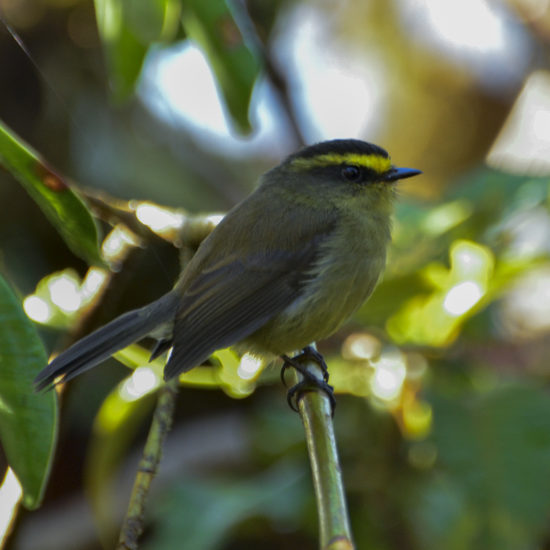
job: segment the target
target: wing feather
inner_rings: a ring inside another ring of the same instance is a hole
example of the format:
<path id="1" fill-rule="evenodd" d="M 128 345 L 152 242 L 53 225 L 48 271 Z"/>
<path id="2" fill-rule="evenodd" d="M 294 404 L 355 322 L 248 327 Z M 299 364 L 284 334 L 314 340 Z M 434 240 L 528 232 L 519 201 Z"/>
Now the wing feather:
<path id="1" fill-rule="evenodd" d="M 304 243 L 300 251 L 294 253 L 282 252 L 272 253 L 268 259 L 264 254 L 251 258 L 247 261 L 237 260 L 218 268 L 215 274 L 210 270 L 207 274 L 210 292 L 196 293 L 196 289 L 203 288 L 200 276 L 184 296 L 175 321 L 172 354 L 165 368 L 166 379 L 188 370 L 201 363 L 215 350 L 235 344 L 254 332 L 298 298 L 310 276 L 309 272 L 316 260 L 320 244 L 327 235 L 321 234 Z"/>
<path id="2" fill-rule="evenodd" d="M 119 350 L 147 335 L 150 331 L 166 322 L 171 322 L 176 312 L 179 297 L 174 292 L 170 292 L 154 302 L 141 308 L 125 313 L 76 342 L 52 361 L 48 366 L 39 373 L 34 382 L 38 390 L 50 387 L 58 377 L 62 377 L 65 382 L 100 363 Z"/>

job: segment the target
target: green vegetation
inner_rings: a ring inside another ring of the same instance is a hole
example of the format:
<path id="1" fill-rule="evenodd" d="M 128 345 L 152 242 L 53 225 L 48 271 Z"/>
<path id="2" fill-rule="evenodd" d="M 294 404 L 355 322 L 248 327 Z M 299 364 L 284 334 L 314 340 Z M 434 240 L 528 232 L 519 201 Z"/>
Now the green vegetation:
<path id="1" fill-rule="evenodd" d="M 17 10 L 3 15 L 28 48 L 28 57 L 0 22 L 1 81 L 0 100 L 0 322 L 0 444 L 23 489 L 22 504 L 34 513 L 22 514 L 9 541 L 18 549 L 24 540 L 47 545 L 38 522 L 45 517 L 56 532 L 49 548 L 112 548 L 126 507 L 130 483 L 161 381 L 162 359 L 149 363 L 146 346 L 131 346 L 101 367 L 68 384 L 60 395 L 32 393 L 32 380 L 52 352 L 119 313 L 152 300 L 171 287 L 180 265 L 212 227 L 212 218 L 193 213 L 226 211 L 250 190 L 259 174 L 280 160 L 265 151 L 241 156 L 209 147 L 210 134 L 189 124 L 155 117 L 144 105 L 143 68 L 149 58 L 183 40 L 199 45 L 213 73 L 231 128 L 243 133 L 257 130 L 249 105 L 261 79 L 270 86 L 279 106 L 274 117 L 288 127 L 286 138 L 271 147 L 289 152 L 314 126 L 294 95 L 297 76 L 277 57 L 286 55 L 280 39 L 296 2 L 250 2 L 248 15 L 222 0 L 95 0 L 44 4 L 26 20 Z M 356 548 L 386 550 L 536 550 L 550 545 L 550 404 L 547 353 L 550 313 L 550 178 L 511 161 L 498 170 L 485 162 L 531 73 L 528 69 L 507 88 L 489 93 L 480 77 L 411 35 L 398 15 L 400 3 L 380 0 L 368 3 L 342 2 L 342 9 L 317 5 L 321 17 L 351 60 L 358 51 L 384 72 L 383 115 L 377 134 L 359 136 L 389 148 L 398 164 L 422 168 L 423 178 L 403 185 L 394 225 L 394 239 L 386 274 L 370 300 L 341 332 L 318 345 L 329 366 L 338 404 L 334 421 Z M 147 508 L 143 549 L 318 548 L 315 505 L 299 417 L 288 409 L 276 366 L 262 367 L 249 358 L 242 361 L 230 350 L 221 350 L 210 363 L 183 376 L 174 423 Z M 545 38 L 520 18 L 515 22 L 532 44 Z M 90 503 L 96 526 L 81 506 L 85 492 Z M 68 522 L 88 527 L 70 535 Z M 328 111 L 340 101 L 335 96 L 323 107 Z"/>

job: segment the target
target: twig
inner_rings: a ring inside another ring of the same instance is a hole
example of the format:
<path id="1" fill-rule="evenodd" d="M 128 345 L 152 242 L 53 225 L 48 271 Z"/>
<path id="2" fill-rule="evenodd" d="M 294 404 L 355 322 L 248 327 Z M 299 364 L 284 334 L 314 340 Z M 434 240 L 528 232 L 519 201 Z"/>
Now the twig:
<path id="1" fill-rule="evenodd" d="M 275 89 L 279 97 L 282 106 L 287 116 L 289 123 L 300 146 L 303 146 L 306 142 L 306 138 L 302 131 L 296 115 L 289 89 L 289 86 L 285 75 L 279 69 L 272 58 L 269 54 L 266 47 L 264 45 L 261 51 L 263 58 L 264 67 L 267 75 Z"/>
<path id="2" fill-rule="evenodd" d="M 164 439 L 171 426 L 172 422 L 175 401 L 179 383 L 177 377 L 164 384 L 160 391 L 157 404 L 150 429 L 136 476 L 126 516 L 121 529 L 117 550 L 136 550 L 138 546 L 138 540 L 143 530 L 145 503 L 151 483 L 157 471 L 161 456 Z"/>
<path id="3" fill-rule="evenodd" d="M 317 503 L 320 539 L 319 547 L 323 550 L 351 550 L 355 548 L 352 539 L 342 478 L 332 420 L 332 409 L 330 399 L 322 390 L 311 390 L 303 393 L 298 402 L 298 409 L 302 419 L 305 431 L 308 453 L 312 469 L 313 480 Z M 311 361 L 305 365 L 308 371 L 322 381 L 324 376 L 321 369 L 315 362 Z M 292 369 L 296 382 L 302 376 Z"/>

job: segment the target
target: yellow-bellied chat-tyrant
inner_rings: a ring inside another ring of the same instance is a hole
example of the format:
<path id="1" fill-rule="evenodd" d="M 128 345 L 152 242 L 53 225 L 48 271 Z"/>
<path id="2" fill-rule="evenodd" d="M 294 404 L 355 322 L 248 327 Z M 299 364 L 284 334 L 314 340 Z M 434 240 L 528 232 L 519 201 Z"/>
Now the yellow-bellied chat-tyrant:
<path id="1" fill-rule="evenodd" d="M 163 374 L 166 380 L 203 363 L 214 350 L 230 346 L 262 356 L 284 355 L 301 349 L 332 334 L 371 294 L 384 268 L 397 180 L 421 174 L 419 170 L 395 167 L 384 149 L 360 140 L 331 140 L 307 147 L 290 156 L 263 176 L 254 192 L 230 211 L 200 246 L 171 291 L 152 303 L 124 314 L 75 343 L 55 358 L 35 379 L 36 387 L 41 389 L 72 378 L 100 363 L 115 352 L 151 333 L 162 328 L 163 338 L 153 353 L 173 347 Z"/>

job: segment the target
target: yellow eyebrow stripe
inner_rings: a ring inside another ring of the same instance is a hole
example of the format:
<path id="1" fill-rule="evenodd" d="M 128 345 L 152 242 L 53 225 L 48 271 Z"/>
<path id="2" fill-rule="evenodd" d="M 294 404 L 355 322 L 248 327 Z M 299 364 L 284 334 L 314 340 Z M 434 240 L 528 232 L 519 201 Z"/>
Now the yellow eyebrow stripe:
<path id="1" fill-rule="evenodd" d="M 291 163 L 291 167 L 300 170 L 305 170 L 313 168 L 344 164 L 349 164 L 364 167 L 372 170 L 380 174 L 387 172 L 391 167 L 391 159 L 383 156 L 374 154 L 368 155 L 353 153 L 346 153 L 342 154 L 334 153 L 329 153 L 307 158 L 296 158 Z"/>

